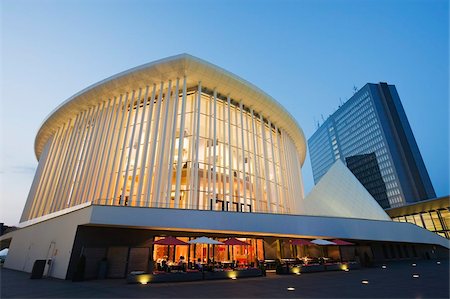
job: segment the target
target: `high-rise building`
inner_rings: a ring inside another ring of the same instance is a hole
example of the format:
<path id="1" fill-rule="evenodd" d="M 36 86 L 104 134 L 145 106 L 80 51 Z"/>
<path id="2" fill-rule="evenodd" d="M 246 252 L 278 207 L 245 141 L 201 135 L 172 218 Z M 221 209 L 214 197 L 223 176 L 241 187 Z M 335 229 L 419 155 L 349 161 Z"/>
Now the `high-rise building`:
<path id="1" fill-rule="evenodd" d="M 436 197 L 436 195 L 399 97 L 395 85 L 389 85 L 385 83 L 374 84 L 368 83 L 358 91 L 334 113 L 326 119 L 308 141 L 314 180 L 316 184 L 336 160 L 340 159 L 348 166 L 360 181 L 383 207 L 397 207 L 409 203 Z M 365 155 L 374 155 L 376 159 L 376 166 L 373 160 L 369 162 L 371 171 L 361 171 L 361 160 L 370 157 Z M 381 186 L 379 180 L 375 182 L 378 168 L 385 186 Z M 388 200 L 388 206 L 383 197 L 385 187 Z"/>

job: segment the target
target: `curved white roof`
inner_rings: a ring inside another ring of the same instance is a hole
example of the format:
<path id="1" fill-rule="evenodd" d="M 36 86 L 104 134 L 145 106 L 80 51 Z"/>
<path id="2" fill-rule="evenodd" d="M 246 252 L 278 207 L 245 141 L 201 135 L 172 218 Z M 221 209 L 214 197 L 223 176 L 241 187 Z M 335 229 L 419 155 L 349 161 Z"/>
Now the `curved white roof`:
<path id="1" fill-rule="evenodd" d="M 300 154 L 301 164 L 303 164 L 306 153 L 306 147 L 305 138 L 302 130 L 292 115 L 274 99 L 257 87 L 241 78 L 223 69 L 205 61 L 187 54 L 181 54 L 139 66 L 118 74 L 92 85 L 69 98 L 54 110 L 43 123 L 37 134 L 35 142 L 35 155 L 39 158 L 48 139 L 58 127 L 81 111 L 100 102 L 129 91 L 148 85 L 187 76 L 187 88 L 197 86 L 200 80 L 203 86 L 212 89 L 216 88 L 217 92 L 224 95 L 228 95 L 235 100 L 240 101 L 246 106 L 261 114 L 282 129 L 293 139 Z"/>

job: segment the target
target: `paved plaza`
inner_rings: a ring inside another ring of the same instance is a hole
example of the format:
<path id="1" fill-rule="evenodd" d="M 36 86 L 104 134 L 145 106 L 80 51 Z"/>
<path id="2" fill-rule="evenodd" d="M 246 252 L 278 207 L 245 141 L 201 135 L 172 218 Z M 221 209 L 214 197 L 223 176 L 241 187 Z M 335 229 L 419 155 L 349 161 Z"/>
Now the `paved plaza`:
<path id="1" fill-rule="evenodd" d="M 449 261 L 424 261 L 420 260 L 415 262 L 399 262 L 386 264 L 386 270 L 379 266 L 346 272 L 342 271 L 315 273 L 310 273 L 299 275 L 276 275 L 270 272 L 266 277 L 250 278 L 235 280 L 206 281 L 173 283 L 158 283 L 143 285 L 137 285 L 127 284 L 125 279 L 113 279 L 76 282 L 54 279 L 43 279 L 33 280 L 29 279 L 30 274 L 6 269 L 1 269 L 1 298 L 201 298 L 256 298 L 260 297 L 271 298 L 407 298 L 449 298 Z M 367 280 L 368 284 L 363 284 L 362 280 Z M 416 263 L 415 268 L 411 263 Z"/>

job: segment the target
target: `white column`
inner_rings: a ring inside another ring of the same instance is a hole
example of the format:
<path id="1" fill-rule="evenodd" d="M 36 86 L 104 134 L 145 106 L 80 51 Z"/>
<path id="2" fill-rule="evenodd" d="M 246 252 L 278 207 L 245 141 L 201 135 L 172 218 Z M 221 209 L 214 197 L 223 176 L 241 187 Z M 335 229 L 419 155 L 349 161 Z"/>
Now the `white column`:
<path id="1" fill-rule="evenodd" d="M 229 195 L 226 202 L 224 201 L 225 206 L 225 210 L 228 211 L 229 207 L 232 207 L 233 198 L 234 194 L 234 178 L 232 169 L 232 165 L 233 161 L 232 158 L 232 154 L 231 139 L 232 141 L 231 132 L 231 100 L 229 94 L 227 97 L 227 102 L 228 128 L 228 163 L 229 191 Z"/>
<path id="2" fill-rule="evenodd" d="M 114 97 L 114 100 L 110 109 L 110 113 L 108 122 L 108 126 L 106 131 L 102 149 L 101 148 L 100 166 L 98 170 L 98 174 L 95 180 L 95 184 L 92 197 L 97 203 L 106 204 L 106 201 L 104 201 L 96 195 L 100 193 L 98 189 L 100 181 L 104 181 L 106 174 L 103 170 L 107 168 L 107 164 L 106 166 L 104 162 L 105 155 L 108 159 L 111 149 L 111 144 L 107 147 L 109 139 L 112 143 L 113 136 L 115 131 L 115 125 L 117 122 L 117 118 L 120 108 L 119 110 L 120 105 L 117 105 L 117 97 Z M 111 126 L 114 122 L 114 128 L 111 132 Z M 99 187 L 103 189 L 103 184 Z M 117 111 L 116 109 L 117 106 Z"/>
<path id="3" fill-rule="evenodd" d="M 182 155 L 184 139 L 185 118 L 186 102 L 186 84 L 187 84 L 186 80 L 188 79 L 184 75 L 183 82 L 182 107 L 181 113 L 180 130 L 179 142 L 178 151 L 178 160 L 177 164 L 176 183 L 175 200 L 174 198 L 175 203 L 174 204 L 175 208 L 178 208 L 179 206 L 180 189 L 182 169 Z"/>
<path id="4" fill-rule="evenodd" d="M 120 123 L 117 134 L 116 132 L 117 138 L 115 144 L 114 151 L 112 152 L 113 160 L 111 165 L 110 176 L 108 182 L 108 186 L 106 190 L 106 199 L 110 201 L 110 205 L 114 205 L 117 204 L 116 197 L 115 199 L 114 192 L 115 188 L 119 183 L 114 180 L 116 170 L 120 173 L 120 166 L 117 165 L 117 160 L 120 155 L 120 146 L 123 134 L 125 130 L 124 125 L 124 121 L 126 127 L 126 118 L 129 114 L 128 110 L 129 102 L 129 95 L 130 94 L 126 93 L 122 109 Z"/>
<path id="5" fill-rule="evenodd" d="M 246 192 L 247 186 L 247 179 L 245 167 L 246 165 L 245 161 L 246 157 L 245 152 L 244 131 L 243 112 L 243 108 L 242 99 L 240 102 L 240 114 L 241 134 L 241 139 L 242 159 L 242 163 L 243 183 L 243 195 L 244 209 L 241 211 L 244 212 L 248 204 L 247 196 Z M 238 211 L 240 210 L 241 206 L 239 206 Z"/>
<path id="6" fill-rule="evenodd" d="M 92 159 L 91 157 L 93 149 L 93 145 L 95 142 L 94 137 L 98 127 L 100 121 L 101 113 L 102 109 L 101 109 L 100 105 L 96 106 L 96 112 L 94 117 L 93 117 L 89 126 L 87 141 L 85 147 L 83 148 L 84 152 L 80 169 L 78 173 L 78 184 L 75 195 L 74 200 L 75 198 L 75 205 L 81 204 L 86 201 L 83 197 L 84 183 L 88 174 L 88 170 Z"/>
<path id="7" fill-rule="evenodd" d="M 152 206 L 154 202 L 154 193 L 152 189 L 153 181 L 153 176 L 155 161 L 156 157 L 155 156 L 157 142 L 161 142 L 161 140 L 158 141 L 157 138 L 159 128 L 160 114 L 161 109 L 162 97 L 164 83 L 161 81 L 159 91 L 158 100 L 156 108 L 155 121 L 154 125 L 152 129 L 152 133 L 153 139 L 151 139 L 152 145 L 151 151 L 149 157 L 150 166 L 149 166 L 147 182 L 146 199 L 146 206 Z M 153 192 L 153 197 L 152 195 Z"/>
<path id="8" fill-rule="evenodd" d="M 240 206 L 241 202 L 241 181 L 240 166 L 241 162 L 239 158 L 240 154 L 239 153 L 240 144 L 239 143 L 239 130 L 238 126 L 239 122 L 238 114 L 239 114 L 238 110 L 236 106 L 233 107 L 235 112 L 234 116 L 235 127 L 236 147 L 236 169 L 235 169 L 237 176 L 236 174 L 237 188 L 237 196 L 238 196 L 236 200 L 238 207 Z M 233 209 L 234 205 L 233 203 L 233 207 L 230 207 Z"/>
<path id="9" fill-rule="evenodd" d="M 45 176 L 46 170 L 49 166 L 49 163 L 51 159 L 51 152 L 52 146 L 54 143 L 55 136 L 53 134 L 48 140 L 45 147 L 45 153 L 46 155 L 45 162 L 42 166 L 40 175 L 40 179 L 38 184 L 36 188 L 35 194 L 31 203 L 30 202 L 28 217 L 29 219 L 37 217 L 36 216 L 36 209 L 37 207 L 40 203 L 39 192 L 45 182 Z M 42 153 L 41 156 L 42 158 Z"/>
<path id="10" fill-rule="evenodd" d="M 47 214 L 54 211 L 55 206 L 57 206 L 61 199 L 55 196 L 58 190 L 63 169 L 62 167 L 67 153 L 68 146 L 70 142 L 70 135 L 71 131 L 72 119 L 69 119 L 67 126 L 64 131 L 64 135 L 59 145 L 59 151 L 52 180 L 50 184 L 50 188 L 46 195 L 47 201 L 47 205 L 46 205 L 44 213 Z"/>
<path id="11" fill-rule="evenodd" d="M 89 121 L 92 112 L 92 108 L 83 112 L 83 118 L 78 128 L 75 133 L 76 137 L 75 145 L 72 152 L 70 161 L 68 169 L 70 171 L 64 183 L 62 196 L 65 201 L 64 208 L 69 207 L 70 203 L 70 196 L 72 192 L 73 188 L 74 181 L 76 169 L 79 163 L 80 154 L 86 131 L 86 127 Z"/>
<path id="12" fill-rule="evenodd" d="M 284 159 L 284 155 L 282 153 L 282 147 L 280 139 L 281 132 L 279 135 L 278 130 L 276 126 L 276 131 L 278 150 L 278 156 L 280 167 L 280 173 L 282 189 L 282 200 L 285 211 L 289 213 L 290 211 L 290 205 L 287 199 L 286 184 L 286 163 Z"/>
<path id="13" fill-rule="evenodd" d="M 89 140 L 91 135 L 92 129 L 92 125 L 97 115 L 98 110 L 97 107 L 93 107 L 92 112 L 87 122 L 83 128 L 84 134 L 83 138 L 81 140 L 80 147 L 77 151 L 77 160 L 75 166 L 72 182 L 69 195 L 69 206 L 74 206 L 78 204 L 78 200 L 77 196 L 79 189 L 81 175 L 84 165 L 86 152 L 89 146 Z"/>
<path id="14" fill-rule="evenodd" d="M 147 181 L 152 181 L 145 175 L 146 171 L 146 166 L 147 158 L 148 154 L 149 140 L 151 133 L 151 127 L 153 111 L 155 97 L 156 91 L 156 84 L 153 84 L 152 96 L 151 96 L 148 115 L 147 120 L 144 143 L 144 147 L 141 165 L 140 177 L 137 194 L 136 200 L 139 204 L 139 206 L 147 206 L 148 202 L 141 201 L 143 187 Z"/>
<path id="15" fill-rule="evenodd" d="M 165 148 L 167 141 L 166 134 L 167 130 L 168 116 L 169 107 L 171 94 L 171 87 L 173 81 L 169 80 L 168 85 L 168 89 L 167 93 L 165 97 L 164 104 L 165 111 L 164 111 L 162 119 L 163 119 L 162 130 L 160 130 L 159 146 L 159 150 L 156 156 L 158 159 L 156 170 L 155 180 L 154 195 L 155 206 L 160 208 L 160 201 L 164 198 L 160 192 L 162 183 L 161 180 L 164 175 L 164 158 L 167 157 L 167 153 L 165 152 Z"/>
<path id="16" fill-rule="evenodd" d="M 70 139 L 64 160 L 62 164 L 62 171 L 60 175 L 60 182 L 58 186 L 57 191 L 55 195 L 55 199 L 58 199 L 58 205 L 54 207 L 56 211 L 61 210 L 64 205 L 64 201 L 63 192 L 66 181 L 67 176 L 70 170 L 69 167 L 69 163 L 71 160 L 73 154 L 72 154 L 77 135 L 79 125 L 82 119 L 83 112 L 76 115 L 76 119 L 70 133 Z"/>
<path id="17" fill-rule="evenodd" d="M 259 176 L 260 174 L 259 159 L 258 154 L 260 153 L 258 145 L 257 136 L 257 129 L 255 121 L 255 117 L 253 109 L 251 109 L 252 130 L 253 138 L 253 148 L 254 158 L 255 170 L 256 188 L 255 193 L 256 201 L 255 199 L 256 203 L 255 211 L 258 212 L 262 212 L 262 207 L 261 209 L 262 204 L 263 194 L 261 191 L 261 185 Z"/>
<path id="18" fill-rule="evenodd" d="M 137 170 L 139 165 L 140 151 L 142 140 L 142 136 L 143 132 L 144 122 L 148 100 L 148 93 L 149 87 L 147 84 L 145 91 L 144 99 L 143 104 L 143 108 L 141 113 L 141 117 L 140 121 L 139 130 L 137 141 L 136 155 L 135 156 L 134 167 L 132 175 L 132 180 L 130 188 L 130 195 L 131 205 L 134 206 L 140 206 L 140 203 L 138 201 L 134 202 L 134 187 L 136 179 Z M 143 179 L 143 177 L 139 176 L 138 179 L 139 181 Z M 140 97 L 139 95 L 138 105 L 140 106 Z M 134 126 L 137 126 L 136 122 Z"/>
<path id="19" fill-rule="evenodd" d="M 21 216 L 20 221 L 21 222 L 31 219 L 30 213 L 33 205 L 34 205 L 36 197 L 36 191 L 42 179 L 42 173 L 49 156 L 48 154 L 52 142 L 52 138 L 48 139 L 40 156 L 38 166 L 29 192 L 27 198 L 26 203 Z"/>
<path id="20" fill-rule="evenodd" d="M 95 153 L 93 160 L 93 164 L 90 171 L 90 176 L 88 179 L 88 186 L 86 191 L 85 196 L 88 200 L 98 204 L 96 197 L 95 191 L 102 167 L 103 166 L 100 160 L 104 153 L 104 145 L 107 141 L 109 128 L 105 131 L 105 127 L 107 123 L 109 124 L 111 123 L 110 118 L 114 110 L 111 106 L 111 99 L 109 97 L 108 102 L 104 108 L 104 114 L 102 117 L 102 123 L 96 138 L 95 139 L 97 143 L 95 147 L 96 148 Z"/>
<path id="21" fill-rule="evenodd" d="M 199 80 L 198 84 L 197 97 L 197 107 L 195 115 L 196 115 L 196 126 L 194 134 L 195 134 L 195 148 L 195 152 L 192 168 L 194 168 L 194 179 L 193 190 L 192 192 L 195 204 L 191 208 L 200 209 L 199 204 L 199 196 L 198 192 L 199 182 L 199 141 L 200 137 L 199 136 L 200 132 L 201 98 L 201 83 Z"/>
<path id="22" fill-rule="evenodd" d="M 284 131 L 282 136 L 283 140 L 284 150 L 286 162 L 286 173 L 290 175 L 287 175 L 288 183 L 287 182 L 288 188 L 288 196 L 289 196 L 288 200 L 291 204 L 293 201 L 294 191 L 292 179 L 293 174 L 292 169 L 292 164 L 293 162 L 291 158 L 291 155 L 288 144 L 289 142 L 288 138 L 285 133 Z"/>
<path id="23" fill-rule="evenodd" d="M 262 137 L 263 143 L 262 141 L 263 153 L 263 159 L 265 166 L 265 180 L 266 188 L 267 200 L 267 204 L 268 212 L 274 212 L 272 211 L 271 200 L 271 189 L 269 181 L 270 176 L 269 173 L 268 155 L 267 152 L 267 144 L 265 130 L 265 123 L 262 114 L 260 114 L 261 129 L 262 133 Z"/>
<path id="24" fill-rule="evenodd" d="M 130 105 L 130 109 L 129 126 L 132 125 L 132 130 L 129 142 L 129 147 L 127 156 L 126 161 L 126 165 L 124 175 L 124 180 L 122 188 L 122 199 L 125 199 L 127 195 L 127 189 L 128 175 L 130 167 L 132 160 L 131 158 L 132 156 L 134 139 L 136 130 L 139 113 L 142 90 L 143 89 L 139 88 L 136 107 L 134 114 L 134 119 L 132 124 L 130 124 L 131 116 L 131 111 L 133 111 L 134 101 L 132 99 L 132 105 Z M 132 191 L 130 188 L 130 194 L 128 194 L 128 205 L 131 205 L 132 201 Z M 131 180 L 134 181 L 134 177 L 132 177 Z M 126 152 L 124 147 L 123 152 Z M 133 166 L 136 167 L 136 165 Z"/>
<path id="25" fill-rule="evenodd" d="M 222 179 L 222 184 L 223 194 L 222 201 L 223 199 L 224 210 L 225 210 L 227 195 L 227 181 L 229 182 L 230 178 L 227 174 L 227 162 L 226 160 L 228 152 L 228 145 L 226 137 L 227 128 L 228 128 L 226 121 L 227 103 L 225 100 L 222 100 L 222 121 L 223 119 L 222 126 L 222 147 L 221 145 L 222 150 L 221 157 L 223 161 L 222 170 L 221 169 Z M 229 193 L 229 189 L 228 187 L 228 191 Z"/>
<path id="26" fill-rule="evenodd" d="M 170 149 L 168 152 L 169 156 L 168 171 L 168 180 L 166 194 L 167 192 L 166 201 L 166 208 L 170 207 L 171 196 L 173 180 L 173 162 L 175 153 L 176 137 L 177 122 L 178 118 L 179 88 L 179 78 L 177 78 L 174 94 L 173 104 L 174 104 L 172 115 L 172 130 L 170 134 Z"/>
<path id="27" fill-rule="evenodd" d="M 43 216 L 43 210 L 45 209 L 46 201 L 51 200 L 45 196 L 50 182 L 53 174 L 54 174 L 54 166 L 57 159 L 58 147 L 64 131 L 65 125 L 64 123 L 62 126 L 57 129 L 55 136 L 52 143 L 52 147 L 50 153 L 50 159 L 48 165 L 45 170 L 43 178 L 44 178 L 43 184 L 42 184 L 37 197 L 37 203 L 35 207 L 35 215 L 39 216 Z"/>
<path id="28" fill-rule="evenodd" d="M 123 116 L 125 112 L 126 103 L 122 103 L 123 94 L 122 96 L 121 94 L 117 104 L 117 108 L 116 112 L 115 112 L 112 117 L 110 121 L 114 123 L 112 131 L 109 133 L 110 137 L 109 144 L 106 155 L 105 168 L 102 179 L 98 196 L 99 200 L 105 204 L 108 204 L 108 194 L 109 186 L 106 190 L 105 188 L 107 181 L 108 173 L 111 179 L 115 161 L 111 162 L 111 168 L 109 161 L 111 160 L 111 156 L 114 155 L 115 160 L 117 146 L 113 149 L 113 145 L 116 137 L 116 135 L 118 139 L 121 128 L 122 123 L 120 122 L 119 128 L 116 133 L 116 128 L 119 121 L 119 117 L 122 116 L 120 120 L 123 120 Z M 102 197 L 105 192 L 106 194 L 105 198 Z M 109 204 L 113 204 L 112 199 Z"/>
<path id="29" fill-rule="evenodd" d="M 255 160 L 251 157 L 251 153 L 254 153 L 254 149 L 252 149 L 252 143 L 250 139 L 251 138 L 253 138 L 249 125 L 249 115 L 246 115 L 244 119 L 245 119 L 245 127 L 247 140 L 248 152 L 247 166 L 249 177 L 249 187 L 250 185 L 249 192 L 250 192 L 249 199 L 249 203 L 252 208 L 248 207 L 245 208 L 249 208 L 249 212 L 251 212 L 255 210 L 256 204 L 254 198 L 255 200 L 254 188 L 253 184 L 255 183 L 256 185 L 256 180 L 254 176 L 255 174 L 254 163 L 250 162 Z M 253 169 L 252 171 L 252 167 L 253 165 Z"/>
<path id="30" fill-rule="evenodd" d="M 95 183 L 98 178 L 100 174 L 99 172 L 103 164 L 99 163 L 100 155 L 104 153 L 102 151 L 103 143 L 105 143 L 108 136 L 105 131 L 105 127 L 110 117 L 111 111 L 111 97 L 106 105 L 103 109 L 103 113 L 101 122 L 101 126 L 96 134 L 95 140 L 96 142 L 93 154 L 93 158 L 92 165 L 89 171 L 88 184 L 85 193 L 85 198 L 92 202 L 97 203 L 96 201 L 95 194 L 93 194 L 95 187 Z"/>
<path id="31" fill-rule="evenodd" d="M 213 94 L 214 98 L 213 103 L 213 114 L 214 112 L 213 119 L 213 191 L 212 195 L 213 201 L 214 203 L 217 196 L 216 184 L 217 176 L 216 162 L 217 150 L 217 93 L 216 89 L 214 89 Z"/>
<path id="32" fill-rule="evenodd" d="M 213 107 L 212 96 L 210 96 L 208 101 L 209 105 L 209 112 L 207 113 L 208 117 L 208 128 L 207 151 L 207 155 L 208 159 L 207 164 L 207 172 L 208 178 L 206 202 L 206 206 L 210 209 L 214 209 L 215 207 L 215 203 L 213 199 L 212 191 L 212 171 L 213 173 L 211 159 L 212 153 L 211 155 L 212 149 L 211 151 L 213 144 L 212 140 L 213 132 L 212 133 L 213 125 Z"/>
<path id="33" fill-rule="evenodd" d="M 120 179 L 122 175 L 122 170 L 125 157 L 127 140 L 128 136 L 129 128 L 131 124 L 131 120 L 133 115 L 133 109 L 135 93 L 135 90 L 133 90 L 131 100 L 128 107 L 128 112 L 126 116 L 127 122 L 126 120 L 125 129 L 122 145 L 118 150 L 120 153 L 120 158 L 117 169 L 117 173 L 115 186 L 115 190 L 113 196 L 113 200 L 117 200 L 120 195 L 119 191 L 120 185 Z M 119 197 L 119 205 L 125 204 L 126 200 L 123 193 L 121 193 L 121 200 Z M 126 181 L 126 177 L 122 178 Z"/>
<path id="34" fill-rule="evenodd" d="M 275 199 L 276 207 L 275 212 L 279 214 L 280 200 L 279 198 L 280 194 L 278 188 L 277 168 L 276 164 L 274 148 L 273 139 L 273 135 L 271 123 L 269 120 L 269 129 L 270 139 L 272 162 L 272 166 L 274 178 L 274 185 L 275 189 L 273 193 L 274 194 L 276 198 Z"/>
<path id="35" fill-rule="evenodd" d="M 105 108 L 105 102 L 103 102 L 100 109 L 100 105 L 98 105 L 99 108 L 98 117 L 96 118 L 94 128 L 90 140 L 89 149 L 86 155 L 85 162 L 86 166 L 83 171 L 82 176 L 82 181 L 80 181 L 81 192 L 80 195 L 80 203 L 90 201 L 91 199 L 85 197 L 86 191 L 86 185 L 90 185 L 91 181 L 91 175 L 92 169 L 91 171 L 92 164 L 96 162 L 94 159 L 95 155 L 95 150 L 97 142 L 97 138 L 99 130 L 101 126 Z"/>

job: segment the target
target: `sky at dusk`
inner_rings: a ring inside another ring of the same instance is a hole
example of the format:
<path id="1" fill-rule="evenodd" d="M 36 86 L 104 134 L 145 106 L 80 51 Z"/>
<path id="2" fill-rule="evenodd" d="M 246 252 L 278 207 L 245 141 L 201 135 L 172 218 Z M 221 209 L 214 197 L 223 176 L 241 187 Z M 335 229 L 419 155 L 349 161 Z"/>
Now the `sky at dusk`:
<path id="1" fill-rule="evenodd" d="M 325 1 L 242 1 L 175 1 L 37 0 L 1 0 L 1 69 L 0 152 L 0 221 L 8 225 L 17 225 L 38 163 L 33 150 L 35 136 L 42 122 L 61 102 L 90 85 L 117 73 L 142 64 L 181 53 L 188 53 L 217 65 L 241 77 L 262 89 L 290 111 L 308 138 L 315 132 L 315 123 L 333 113 L 340 103 L 352 96 L 354 86 L 361 87 L 368 82 L 375 83 L 382 81 L 396 86 L 423 158 L 438 196 L 449 195 L 449 4 L 446 0 L 396 1 L 343 0 Z M 308 155 L 303 167 L 305 194 L 309 193 L 314 184 Z"/>

